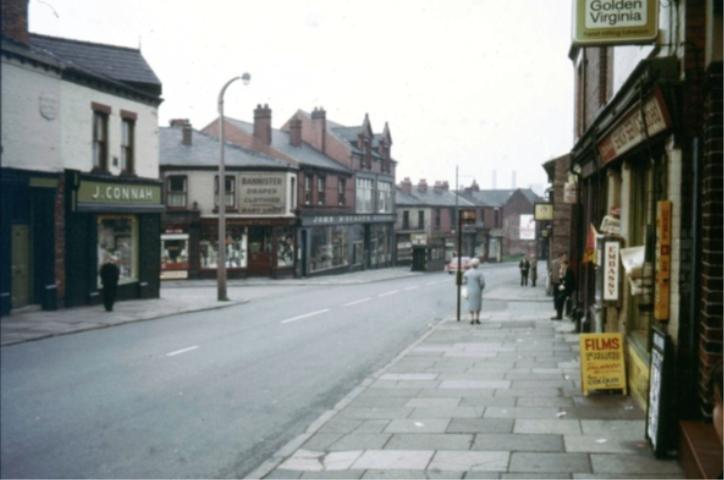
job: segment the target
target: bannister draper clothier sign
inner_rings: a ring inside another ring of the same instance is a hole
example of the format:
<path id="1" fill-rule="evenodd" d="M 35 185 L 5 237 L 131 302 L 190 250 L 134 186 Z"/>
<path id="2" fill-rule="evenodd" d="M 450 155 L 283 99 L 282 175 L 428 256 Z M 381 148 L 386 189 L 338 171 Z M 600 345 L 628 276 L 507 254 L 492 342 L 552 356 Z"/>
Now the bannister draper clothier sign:
<path id="1" fill-rule="evenodd" d="M 574 44 L 588 45 L 619 44 L 617 45 L 651 43 L 656 40 L 658 33 L 658 0 L 575 0 L 574 29 L 573 40 Z"/>
<path id="2" fill-rule="evenodd" d="M 239 176 L 239 183 L 240 199 L 239 214 L 244 215 L 281 215 L 285 214 L 286 206 L 286 178 L 285 174 L 263 173 L 244 173 Z"/>
<path id="3" fill-rule="evenodd" d="M 98 181 L 81 180 L 76 193 L 76 205 L 79 210 L 101 210 L 106 207 L 111 207 L 124 209 L 147 208 L 162 209 L 161 198 L 161 186 L 152 184 L 117 183 Z"/>

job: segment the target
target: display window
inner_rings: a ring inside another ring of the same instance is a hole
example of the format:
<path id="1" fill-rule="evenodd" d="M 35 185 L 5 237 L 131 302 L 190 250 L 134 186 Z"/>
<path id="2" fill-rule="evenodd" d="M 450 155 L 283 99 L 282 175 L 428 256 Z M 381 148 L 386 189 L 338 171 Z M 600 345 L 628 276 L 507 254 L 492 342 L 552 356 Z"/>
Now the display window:
<path id="1" fill-rule="evenodd" d="M 189 238 L 188 234 L 164 234 L 161 238 L 161 278 L 165 279 L 176 278 L 187 278 L 189 265 L 188 252 L 188 246 Z"/>
<path id="2" fill-rule="evenodd" d="M 390 227 L 387 225 L 377 225 L 372 227 L 371 236 L 371 266 L 379 266 L 391 262 L 391 251 L 389 239 L 390 237 Z"/>
<path id="3" fill-rule="evenodd" d="M 97 248 L 98 270 L 104 262 L 114 261 L 119 268 L 119 284 L 130 283 L 138 280 L 138 222 L 135 215 L 99 215 L 97 219 L 98 241 Z M 98 277 L 98 285 L 101 286 L 100 277 Z"/>
<path id="4" fill-rule="evenodd" d="M 342 226 L 333 226 L 329 227 L 319 227 L 311 230 L 310 261 L 310 272 L 316 272 L 328 269 L 342 267 L 348 265 L 347 249 L 348 241 L 348 232 L 346 228 Z"/>
<path id="5" fill-rule="evenodd" d="M 226 268 L 247 268 L 247 252 L 248 238 L 247 229 L 244 227 L 227 226 L 226 245 Z M 200 263 L 202 269 L 215 269 L 218 265 L 218 238 L 202 238 L 199 243 Z"/>
<path id="6" fill-rule="evenodd" d="M 295 238 L 294 229 L 290 228 L 277 228 L 274 235 L 276 240 L 277 267 L 279 268 L 294 267 Z"/>

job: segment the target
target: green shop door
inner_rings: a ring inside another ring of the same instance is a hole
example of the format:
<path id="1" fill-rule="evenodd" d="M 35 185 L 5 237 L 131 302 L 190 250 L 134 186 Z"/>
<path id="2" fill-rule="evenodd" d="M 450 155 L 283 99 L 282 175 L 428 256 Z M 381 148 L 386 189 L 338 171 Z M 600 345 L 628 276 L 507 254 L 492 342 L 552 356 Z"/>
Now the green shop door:
<path id="1" fill-rule="evenodd" d="M 30 301 L 31 269 L 30 260 L 31 256 L 30 251 L 29 225 L 16 224 L 12 225 L 11 252 L 11 300 L 13 309 L 27 305 Z"/>

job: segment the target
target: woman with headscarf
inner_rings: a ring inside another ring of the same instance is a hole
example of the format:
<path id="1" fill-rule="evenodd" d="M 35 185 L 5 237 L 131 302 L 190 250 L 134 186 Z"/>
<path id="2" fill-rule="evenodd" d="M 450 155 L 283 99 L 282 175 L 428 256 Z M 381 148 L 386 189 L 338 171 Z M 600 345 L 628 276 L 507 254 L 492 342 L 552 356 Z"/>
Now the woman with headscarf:
<path id="1" fill-rule="evenodd" d="M 467 299 L 468 309 L 471 315 L 471 324 L 480 324 L 479 316 L 482 305 L 482 294 L 485 287 L 485 279 L 483 273 L 478 268 L 480 262 L 477 258 L 473 258 L 470 263 L 470 268 L 464 273 L 463 282 L 467 288 Z"/>

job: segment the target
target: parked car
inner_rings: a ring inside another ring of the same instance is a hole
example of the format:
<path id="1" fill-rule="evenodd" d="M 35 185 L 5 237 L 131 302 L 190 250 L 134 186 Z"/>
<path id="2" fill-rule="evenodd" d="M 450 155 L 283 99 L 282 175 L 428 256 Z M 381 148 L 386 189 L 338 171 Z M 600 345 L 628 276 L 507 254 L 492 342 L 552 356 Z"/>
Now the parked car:
<path id="1" fill-rule="evenodd" d="M 446 265 L 445 269 L 448 273 L 452 274 L 458 270 L 458 257 L 453 257 L 450 262 Z M 460 261 L 463 270 L 466 270 L 470 268 L 471 257 L 463 256 Z"/>

